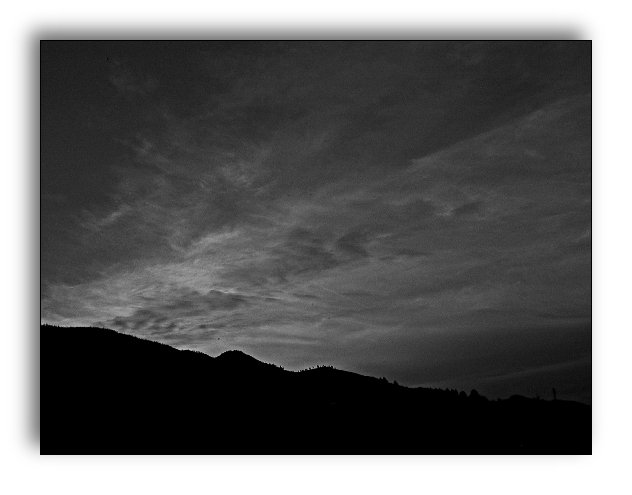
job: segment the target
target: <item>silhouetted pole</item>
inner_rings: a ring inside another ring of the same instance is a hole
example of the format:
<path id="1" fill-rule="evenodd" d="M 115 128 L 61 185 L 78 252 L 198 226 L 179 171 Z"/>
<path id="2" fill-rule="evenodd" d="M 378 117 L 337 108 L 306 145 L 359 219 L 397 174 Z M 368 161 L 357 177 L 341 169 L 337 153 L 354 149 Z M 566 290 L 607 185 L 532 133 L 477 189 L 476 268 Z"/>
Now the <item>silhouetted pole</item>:
<path id="1" fill-rule="evenodd" d="M 553 399 L 555 402 L 556 398 L 556 390 L 553 386 L 552 391 L 553 395 Z"/>

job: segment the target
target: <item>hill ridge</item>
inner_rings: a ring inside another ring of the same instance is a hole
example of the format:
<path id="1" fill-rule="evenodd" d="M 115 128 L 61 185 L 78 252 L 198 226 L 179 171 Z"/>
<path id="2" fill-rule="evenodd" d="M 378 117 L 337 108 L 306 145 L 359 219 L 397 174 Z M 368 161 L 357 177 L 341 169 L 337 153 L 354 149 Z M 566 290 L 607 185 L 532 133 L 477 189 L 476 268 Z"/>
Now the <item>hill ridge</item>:
<path id="1" fill-rule="evenodd" d="M 488 400 L 483 396 L 449 390 L 405 387 L 380 379 L 330 367 L 293 372 L 259 360 L 240 350 L 231 350 L 214 357 L 204 353 L 179 350 L 169 345 L 106 329 L 96 332 L 80 327 L 41 327 L 41 453 L 243 453 L 327 453 L 361 454 L 368 453 L 591 453 L 591 407 L 567 401 L 519 400 Z"/>

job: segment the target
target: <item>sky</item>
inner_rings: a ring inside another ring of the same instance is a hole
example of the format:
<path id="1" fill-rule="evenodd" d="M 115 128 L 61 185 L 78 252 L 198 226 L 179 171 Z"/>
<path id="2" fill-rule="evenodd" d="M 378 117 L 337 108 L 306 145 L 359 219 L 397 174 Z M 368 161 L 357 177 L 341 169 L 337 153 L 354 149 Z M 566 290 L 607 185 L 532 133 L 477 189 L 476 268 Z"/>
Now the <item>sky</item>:
<path id="1" fill-rule="evenodd" d="M 102 326 L 215 356 L 230 348 L 294 370 L 322 363 L 407 384 L 477 390 L 493 398 L 519 394 L 549 398 L 554 386 L 558 397 L 591 402 L 591 43 L 587 42 L 46 42 L 41 43 L 40 169 L 41 209 L 41 322 L 62 325 Z"/>

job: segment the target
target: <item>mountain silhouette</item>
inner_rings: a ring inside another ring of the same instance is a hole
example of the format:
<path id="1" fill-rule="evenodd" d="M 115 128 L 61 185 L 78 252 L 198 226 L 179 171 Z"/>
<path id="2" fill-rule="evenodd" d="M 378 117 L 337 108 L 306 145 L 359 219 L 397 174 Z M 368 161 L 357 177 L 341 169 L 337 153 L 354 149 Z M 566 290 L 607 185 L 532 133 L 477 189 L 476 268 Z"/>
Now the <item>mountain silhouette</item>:
<path id="1" fill-rule="evenodd" d="M 502 400 L 490 400 L 473 391 L 468 394 L 451 390 L 403 387 L 385 380 L 322 366 L 296 373 L 258 360 L 240 351 L 228 351 L 214 358 L 198 351 L 178 350 L 167 345 L 101 328 L 69 328 L 41 325 L 41 454 L 54 454 L 591 454 L 591 407 L 585 404 L 559 400 L 549 401 L 516 396 Z"/>

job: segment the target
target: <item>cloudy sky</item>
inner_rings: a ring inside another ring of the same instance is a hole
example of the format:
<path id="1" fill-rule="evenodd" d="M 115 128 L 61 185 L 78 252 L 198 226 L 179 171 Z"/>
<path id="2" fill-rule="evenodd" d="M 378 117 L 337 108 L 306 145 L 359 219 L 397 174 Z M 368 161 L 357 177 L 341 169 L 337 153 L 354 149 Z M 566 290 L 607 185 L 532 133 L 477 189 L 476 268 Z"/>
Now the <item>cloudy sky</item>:
<path id="1" fill-rule="evenodd" d="M 518 393 L 548 397 L 555 386 L 560 398 L 591 399 L 591 43 L 334 42 L 82 43 L 42 42 L 41 51 L 41 321 L 63 325 L 99 325 L 215 355 L 234 348 L 293 370 L 319 363 L 396 380 L 404 384 L 476 389 L 493 397 Z"/>

